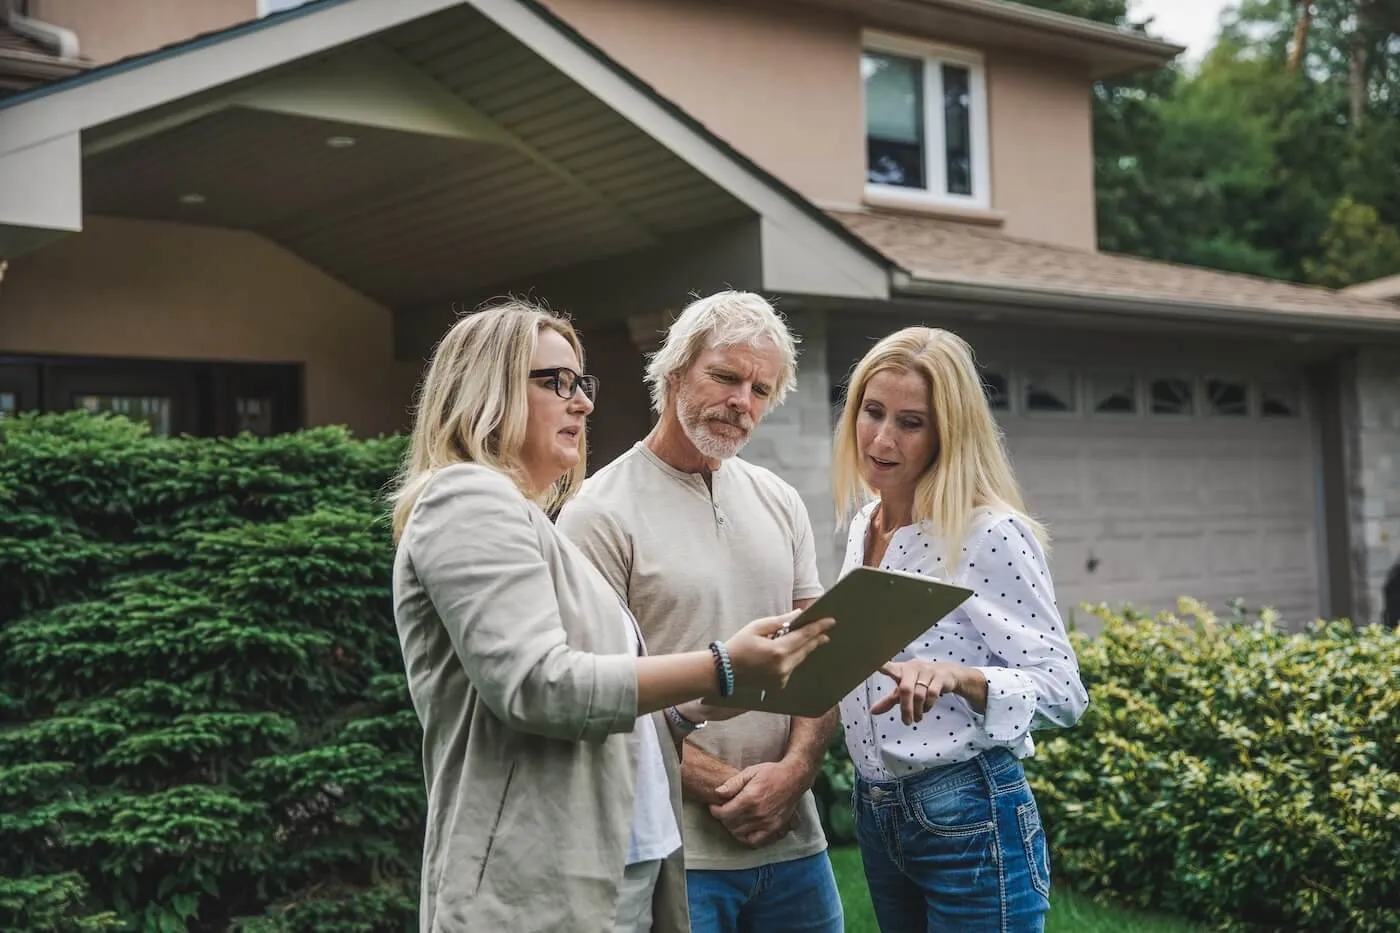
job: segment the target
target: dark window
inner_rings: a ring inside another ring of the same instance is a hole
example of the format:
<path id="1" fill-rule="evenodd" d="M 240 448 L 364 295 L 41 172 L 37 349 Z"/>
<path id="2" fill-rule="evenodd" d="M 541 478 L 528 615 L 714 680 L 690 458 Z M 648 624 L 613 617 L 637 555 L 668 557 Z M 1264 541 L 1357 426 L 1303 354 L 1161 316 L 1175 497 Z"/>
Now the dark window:
<path id="1" fill-rule="evenodd" d="M 945 130 L 946 190 L 949 194 L 972 196 L 973 190 L 971 107 L 971 73 L 966 67 L 944 64 L 942 68 Z"/>
<path id="2" fill-rule="evenodd" d="M 0 359 L 0 412 L 11 414 L 37 409 L 39 405 L 39 367 L 18 362 L 10 362 Z"/>
<path id="3" fill-rule="evenodd" d="M 1092 409 L 1094 413 L 1111 414 L 1132 414 L 1138 412 L 1137 379 L 1131 375 L 1096 374 L 1091 379 Z"/>
<path id="4" fill-rule="evenodd" d="M 1003 373 L 989 370 L 982 370 L 981 377 L 985 395 L 991 410 L 1009 410 L 1009 378 Z"/>
<path id="5" fill-rule="evenodd" d="M 1243 382 L 1223 379 L 1208 379 L 1204 385 L 1210 414 L 1220 416 L 1247 416 L 1249 412 L 1247 385 Z"/>
<path id="6" fill-rule="evenodd" d="M 862 71 L 864 78 L 867 149 L 867 181 L 871 183 L 919 189 L 925 188 L 925 146 L 923 62 L 919 59 L 868 51 L 862 56 Z"/>
<path id="7" fill-rule="evenodd" d="M 1297 383 L 1285 382 L 1265 382 L 1261 388 L 1261 414 L 1265 417 L 1277 417 L 1292 418 L 1301 416 L 1302 396 L 1301 388 Z"/>
<path id="8" fill-rule="evenodd" d="M 1193 413 L 1193 393 L 1191 380 L 1182 378 L 1159 378 L 1151 380 L 1150 389 L 1151 411 L 1154 414 L 1177 415 L 1189 415 Z"/>
<path id="9" fill-rule="evenodd" d="M 246 431 L 263 436 L 302 428 L 301 366 L 293 364 L 249 364 L 120 359 L 0 357 L 0 411 L 63 411 L 76 409 L 117 414 L 147 423 L 156 435 L 224 436 Z"/>
<path id="10" fill-rule="evenodd" d="M 1072 373 L 1065 371 L 1030 371 L 1026 376 L 1023 387 L 1023 398 L 1025 410 L 1029 412 L 1071 412 L 1076 410 L 1074 378 Z"/>

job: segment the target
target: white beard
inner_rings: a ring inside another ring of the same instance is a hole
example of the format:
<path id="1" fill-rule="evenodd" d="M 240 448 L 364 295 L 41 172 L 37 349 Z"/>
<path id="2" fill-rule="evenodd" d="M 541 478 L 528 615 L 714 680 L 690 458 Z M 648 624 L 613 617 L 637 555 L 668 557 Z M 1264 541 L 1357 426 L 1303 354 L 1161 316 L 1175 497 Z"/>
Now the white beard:
<path id="1" fill-rule="evenodd" d="M 733 438 L 721 436 L 710 430 L 704 418 L 703 412 L 689 404 L 690 400 L 685 391 L 679 391 L 676 398 L 677 415 L 685 434 L 701 455 L 709 459 L 725 460 L 736 456 L 752 436 L 752 430 L 742 436 Z"/>

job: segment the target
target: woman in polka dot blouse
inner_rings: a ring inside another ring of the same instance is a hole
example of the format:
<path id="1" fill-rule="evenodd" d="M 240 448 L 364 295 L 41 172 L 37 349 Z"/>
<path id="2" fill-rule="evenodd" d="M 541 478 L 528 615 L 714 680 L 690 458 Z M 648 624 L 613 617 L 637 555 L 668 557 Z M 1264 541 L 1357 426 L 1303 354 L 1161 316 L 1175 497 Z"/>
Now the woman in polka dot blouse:
<path id="1" fill-rule="evenodd" d="M 860 565 L 916 573 L 971 589 L 975 594 L 916 640 L 840 703 L 846 742 L 857 772 L 856 807 L 859 845 L 881 931 L 947 930 L 961 933 L 1042 931 L 1049 902 L 1050 869 L 1045 836 L 1020 760 L 1033 753 L 1032 729 L 1046 725 L 1073 726 L 1089 701 L 1058 611 L 1046 560 L 1044 531 L 1026 512 L 967 343 L 949 331 L 914 326 L 887 336 L 855 367 L 835 439 L 833 481 L 839 511 L 850 524 L 843 574 Z"/>

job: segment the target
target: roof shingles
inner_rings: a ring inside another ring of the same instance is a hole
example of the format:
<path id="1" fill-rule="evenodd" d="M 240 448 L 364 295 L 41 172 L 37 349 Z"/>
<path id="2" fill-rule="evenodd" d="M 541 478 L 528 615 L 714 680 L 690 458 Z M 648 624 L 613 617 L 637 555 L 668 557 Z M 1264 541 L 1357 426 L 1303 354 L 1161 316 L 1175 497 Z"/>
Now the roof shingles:
<path id="1" fill-rule="evenodd" d="M 920 281 L 1041 290 L 1058 294 L 1169 302 L 1215 308 L 1302 314 L 1336 314 L 1363 318 L 1386 318 L 1400 323 L 1400 309 L 1391 303 L 1334 290 L 1114 254 L 1091 252 L 1013 238 L 998 231 L 932 217 L 890 212 L 831 210 L 827 212 L 850 231 Z"/>
<path id="2" fill-rule="evenodd" d="M 16 31 L 0 18 L 0 53 L 13 53 L 44 58 L 58 58 L 55 50 L 32 38 Z"/>

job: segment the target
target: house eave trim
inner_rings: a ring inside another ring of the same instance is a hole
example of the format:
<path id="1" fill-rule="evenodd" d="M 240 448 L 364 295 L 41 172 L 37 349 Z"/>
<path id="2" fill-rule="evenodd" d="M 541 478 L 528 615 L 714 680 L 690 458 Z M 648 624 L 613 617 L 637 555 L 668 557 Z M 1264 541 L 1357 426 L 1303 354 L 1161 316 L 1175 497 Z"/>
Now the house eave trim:
<path id="1" fill-rule="evenodd" d="M 1283 311 L 1247 306 L 1215 304 L 1167 299 L 1146 298 L 989 283 L 918 278 L 905 272 L 892 274 L 891 296 L 921 299 L 935 299 L 975 305 L 1028 308 L 1121 318 L 1163 319 L 1210 324 L 1250 325 L 1311 333 L 1390 335 L 1400 337 L 1400 312 L 1392 318 L 1352 315 L 1342 312 Z"/>

